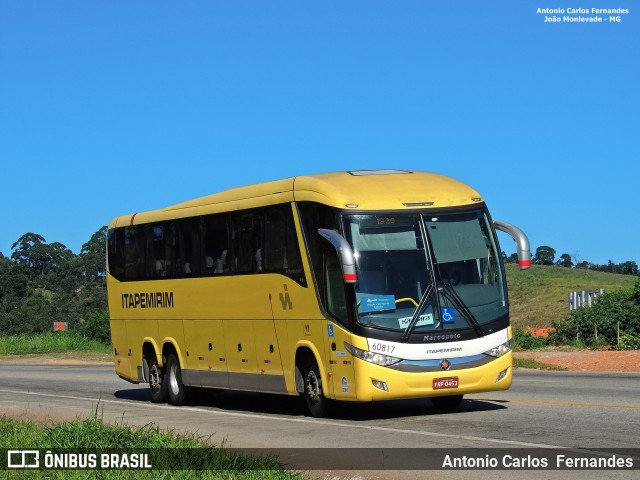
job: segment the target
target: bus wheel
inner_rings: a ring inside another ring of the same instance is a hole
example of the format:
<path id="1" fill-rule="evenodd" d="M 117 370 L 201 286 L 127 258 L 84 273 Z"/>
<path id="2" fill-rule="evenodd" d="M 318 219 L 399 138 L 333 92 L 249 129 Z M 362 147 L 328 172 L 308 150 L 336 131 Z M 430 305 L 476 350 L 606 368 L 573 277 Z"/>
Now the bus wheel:
<path id="1" fill-rule="evenodd" d="M 329 411 L 329 401 L 323 394 L 322 381 L 318 366 L 315 360 L 310 360 L 305 367 L 305 370 L 303 375 L 304 383 L 304 393 L 303 393 L 308 410 L 313 417 L 324 417 Z"/>
<path id="2" fill-rule="evenodd" d="M 149 370 L 149 383 L 151 395 L 151 399 L 153 403 L 164 403 L 167 399 L 167 385 L 165 372 L 166 370 L 158 365 L 157 360 L 154 360 Z"/>
<path id="3" fill-rule="evenodd" d="M 173 405 L 179 406 L 185 404 L 187 398 L 186 389 L 182 381 L 181 368 L 177 356 L 172 353 L 168 355 L 167 366 L 166 380 L 169 399 L 169 402 Z"/>
<path id="4" fill-rule="evenodd" d="M 438 409 L 454 409 L 458 407 L 461 403 L 464 395 L 453 395 L 451 396 L 447 396 L 433 397 L 430 399 L 434 407 Z"/>

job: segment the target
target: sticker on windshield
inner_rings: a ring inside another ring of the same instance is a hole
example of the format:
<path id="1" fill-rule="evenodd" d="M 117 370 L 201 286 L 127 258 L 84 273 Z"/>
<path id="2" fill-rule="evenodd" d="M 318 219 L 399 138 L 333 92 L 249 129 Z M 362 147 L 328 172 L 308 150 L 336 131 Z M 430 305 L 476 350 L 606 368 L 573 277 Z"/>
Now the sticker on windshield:
<path id="1" fill-rule="evenodd" d="M 450 307 L 442 307 L 441 310 L 441 314 L 442 322 L 445 323 L 455 323 L 455 318 L 454 309 Z"/>
<path id="2" fill-rule="evenodd" d="M 395 310 L 395 295 L 375 295 L 364 293 L 357 293 L 357 300 L 359 305 L 358 309 L 360 313 L 380 312 L 384 311 Z"/>
<path id="3" fill-rule="evenodd" d="M 422 314 L 416 323 L 416 326 L 434 325 L 433 314 Z M 400 328 L 405 330 L 408 326 L 412 317 L 404 317 L 398 319 Z"/>

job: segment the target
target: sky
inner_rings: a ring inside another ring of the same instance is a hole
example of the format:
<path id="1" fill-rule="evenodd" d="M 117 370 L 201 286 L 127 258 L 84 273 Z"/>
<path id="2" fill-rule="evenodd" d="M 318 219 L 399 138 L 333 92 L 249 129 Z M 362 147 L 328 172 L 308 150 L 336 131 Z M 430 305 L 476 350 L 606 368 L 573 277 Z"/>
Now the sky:
<path id="1" fill-rule="evenodd" d="M 48 243 L 61 242 L 77 254 L 93 233 L 115 216 L 163 207 L 236 186 L 326 171 L 385 168 L 433 171 L 453 177 L 474 187 L 485 198 L 494 219 L 515 224 L 527 233 L 533 250 L 543 245 L 593 263 L 640 261 L 640 216 L 637 212 L 640 165 L 640 10 L 632 0 L 382 1 L 278 1 L 218 0 L 109 2 L 0 0 L 0 252 L 10 257 L 12 244 L 27 231 L 42 235 Z M 545 22 L 537 8 L 630 8 L 620 22 L 585 23 Z M 507 236 L 500 236 L 503 250 L 514 253 L 516 247 Z"/>

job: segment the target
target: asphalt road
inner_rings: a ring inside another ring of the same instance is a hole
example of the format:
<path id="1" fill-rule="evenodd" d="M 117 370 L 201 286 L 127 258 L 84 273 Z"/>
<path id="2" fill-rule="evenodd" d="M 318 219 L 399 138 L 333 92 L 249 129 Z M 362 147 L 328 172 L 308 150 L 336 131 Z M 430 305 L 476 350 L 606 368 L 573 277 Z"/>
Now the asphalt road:
<path id="1" fill-rule="evenodd" d="M 186 408 L 150 404 L 147 386 L 129 384 L 116 376 L 111 366 L 36 365 L 32 364 L 0 363 L 0 412 L 20 417 L 66 419 L 92 415 L 97 410 L 105 420 L 137 425 L 156 423 L 162 428 L 194 433 L 231 447 L 268 448 L 305 448 L 317 453 L 318 458 L 336 453 L 326 448 L 368 448 L 386 454 L 392 449 L 439 448 L 454 452 L 458 448 L 517 448 L 525 454 L 537 454 L 539 448 L 570 448 L 574 452 L 600 452 L 610 448 L 640 448 L 640 373 L 631 374 L 517 371 L 510 391 L 467 396 L 458 412 L 444 413 L 436 411 L 427 400 L 342 405 L 331 419 L 314 419 L 305 416 L 301 400 L 292 397 L 236 392 L 205 396 Z M 402 473 L 402 478 L 452 479 L 457 478 L 567 478 L 640 478 L 640 471 L 484 471 L 464 472 L 451 470 L 430 472 L 412 470 Z M 345 472 L 348 478 L 397 478 L 398 471 L 356 471 Z M 315 474 L 328 479 L 326 472 Z M 339 463 L 330 467 L 338 471 Z"/>

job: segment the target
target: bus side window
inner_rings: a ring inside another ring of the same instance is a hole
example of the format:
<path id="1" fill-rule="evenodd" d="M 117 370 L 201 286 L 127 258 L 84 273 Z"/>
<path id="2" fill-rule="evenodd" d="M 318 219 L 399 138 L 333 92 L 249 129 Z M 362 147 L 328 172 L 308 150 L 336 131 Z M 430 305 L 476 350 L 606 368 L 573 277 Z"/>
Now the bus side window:
<path id="1" fill-rule="evenodd" d="M 264 272 L 282 274 L 292 279 L 302 286 L 306 286 L 306 280 L 303 269 L 299 245 L 292 210 L 290 204 L 281 204 L 265 208 L 264 220 L 264 251 L 263 260 Z"/>
<path id="2" fill-rule="evenodd" d="M 108 257 L 109 273 L 115 278 L 121 281 L 124 280 L 125 262 L 125 243 L 124 228 L 118 228 L 108 230 Z"/>
<path id="3" fill-rule="evenodd" d="M 265 236 L 266 250 L 264 258 L 265 266 L 265 271 L 279 273 L 283 273 L 287 264 L 286 253 L 286 220 L 282 211 L 280 208 L 271 208 L 266 212 L 265 219 Z"/>
<path id="4" fill-rule="evenodd" d="M 143 227 L 135 225 L 125 227 L 125 262 L 124 271 L 126 280 L 132 281 L 145 279 L 146 251 L 146 241 Z"/>
<path id="5" fill-rule="evenodd" d="M 232 268 L 229 262 L 230 258 L 229 251 L 229 214 L 215 214 L 204 217 L 203 226 L 203 272 L 208 275 L 216 275 L 229 272 Z"/>
<path id="6" fill-rule="evenodd" d="M 174 250 L 175 262 L 174 277 L 199 275 L 200 271 L 198 259 L 199 249 L 200 217 L 180 219 L 174 222 Z"/>
<path id="7" fill-rule="evenodd" d="M 146 278 L 151 279 L 165 278 L 172 276 L 173 272 L 172 254 L 173 244 L 172 239 L 173 235 L 171 223 L 168 222 L 152 224 L 147 227 L 147 241 L 149 245 L 148 249 L 146 271 Z"/>
<path id="8" fill-rule="evenodd" d="M 345 285 L 341 265 L 337 253 L 331 245 L 327 248 L 323 248 L 324 252 L 324 274 L 326 289 L 326 309 L 341 323 L 346 325 L 348 321 L 347 306 L 345 291 Z"/>
<path id="9" fill-rule="evenodd" d="M 256 212 L 249 213 L 241 212 L 235 217 L 234 228 L 234 251 L 236 255 L 236 269 L 237 273 L 257 273 L 262 271 L 264 251 L 263 253 L 264 240 L 262 235 L 264 219 L 263 215 Z"/>
<path id="10" fill-rule="evenodd" d="M 298 202 L 298 208 L 310 259 L 312 273 L 316 283 L 321 301 L 324 303 L 326 299 L 326 291 L 323 254 L 326 240 L 320 237 L 317 232 L 319 228 L 325 228 L 333 230 L 339 230 L 337 209 L 313 202 Z"/>

